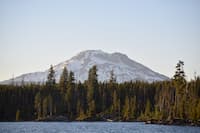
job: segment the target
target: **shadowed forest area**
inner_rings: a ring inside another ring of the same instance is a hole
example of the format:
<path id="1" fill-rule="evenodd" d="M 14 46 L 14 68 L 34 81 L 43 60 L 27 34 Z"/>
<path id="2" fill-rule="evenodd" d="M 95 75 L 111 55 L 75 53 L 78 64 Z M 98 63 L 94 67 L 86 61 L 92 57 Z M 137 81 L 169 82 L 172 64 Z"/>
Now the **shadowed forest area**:
<path id="1" fill-rule="evenodd" d="M 47 118 L 54 118 L 58 116 L 65 118 L 69 121 L 150 121 L 154 121 L 162 123 L 171 122 L 178 120 L 186 121 L 192 123 L 200 123 L 200 77 L 194 77 L 194 79 L 190 81 L 186 81 L 183 67 L 185 62 L 179 61 L 176 66 L 175 73 L 172 79 L 167 81 L 149 83 L 140 81 L 133 81 L 121 83 L 116 83 L 116 78 L 113 71 L 110 72 L 110 80 L 106 82 L 98 82 L 98 77 L 97 73 L 98 69 L 95 65 L 89 71 L 88 76 L 88 80 L 83 83 L 79 82 L 75 82 L 74 73 L 64 68 L 59 83 L 56 83 L 54 70 L 52 66 L 50 67 L 48 76 L 45 84 L 27 84 L 23 82 L 19 85 L 12 84 L 10 85 L 0 85 L 0 121 L 21 121 L 44 120 Z"/>

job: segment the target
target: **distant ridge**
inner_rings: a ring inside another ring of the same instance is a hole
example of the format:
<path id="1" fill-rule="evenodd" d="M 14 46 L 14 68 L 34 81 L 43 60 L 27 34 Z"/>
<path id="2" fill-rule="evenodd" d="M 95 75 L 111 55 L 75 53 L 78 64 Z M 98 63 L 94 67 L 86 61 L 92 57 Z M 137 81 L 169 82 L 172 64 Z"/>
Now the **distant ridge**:
<path id="1" fill-rule="evenodd" d="M 68 60 L 60 63 L 54 66 L 54 68 L 56 76 L 56 81 L 58 82 L 64 67 L 66 66 L 68 70 L 73 71 L 75 75 L 75 79 L 78 81 L 85 82 L 83 81 L 87 80 L 88 74 L 89 69 L 94 65 L 96 65 L 98 70 L 98 80 L 102 82 L 104 82 L 108 80 L 110 76 L 110 71 L 113 70 L 118 82 L 119 83 L 127 81 L 136 81 L 136 80 L 148 82 L 159 81 L 168 80 L 169 78 L 152 70 L 149 68 L 131 59 L 126 55 L 118 52 L 112 53 L 107 53 L 101 50 L 87 50 L 79 53 L 75 56 Z M 22 82 L 22 80 L 27 83 L 41 83 L 45 82 L 47 77 L 48 72 L 48 68 L 46 71 L 41 72 L 37 72 L 24 74 L 15 78 L 14 77 L 14 82 L 18 83 Z M 13 83 L 11 79 L 3 81 L 2 80 L 1 84 L 8 84 Z"/>

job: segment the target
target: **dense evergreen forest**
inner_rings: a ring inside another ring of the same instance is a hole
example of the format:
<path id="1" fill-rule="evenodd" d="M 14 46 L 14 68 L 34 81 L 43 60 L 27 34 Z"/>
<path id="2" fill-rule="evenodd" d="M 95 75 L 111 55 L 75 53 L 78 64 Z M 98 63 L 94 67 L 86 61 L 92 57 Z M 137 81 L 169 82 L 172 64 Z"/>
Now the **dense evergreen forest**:
<path id="1" fill-rule="evenodd" d="M 190 81 L 186 81 L 185 74 L 183 69 L 184 63 L 180 60 L 176 66 L 175 74 L 171 80 L 167 81 L 148 83 L 139 81 L 119 83 L 116 82 L 116 78 L 113 71 L 110 72 L 110 80 L 102 83 L 98 82 L 97 67 L 93 66 L 89 71 L 88 76 L 88 80 L 83 83 L 75 82 L 73 71 L 68 72 L 67 68 L 64 68 L 59 83 L 56 83 L 55 78 L 55 73 L 52 66 L 50 68 L 46 83 L 42 85 L 36 84 L 27 84 L 23 83 L 16 85 L 14 83 L 10 85 L 0 85 L 0 121 L 23 121 L 38 120 L 53 116 L 64 116 L 70 121 L 88 121 L 108 120 L 119 121 L 144 121 L 152 119 L 159 120 L 171 120 L 176 119 L 189 120 L 195 122 L 200 121 L 200 77 L 194 77 L 194 79 Z"/>

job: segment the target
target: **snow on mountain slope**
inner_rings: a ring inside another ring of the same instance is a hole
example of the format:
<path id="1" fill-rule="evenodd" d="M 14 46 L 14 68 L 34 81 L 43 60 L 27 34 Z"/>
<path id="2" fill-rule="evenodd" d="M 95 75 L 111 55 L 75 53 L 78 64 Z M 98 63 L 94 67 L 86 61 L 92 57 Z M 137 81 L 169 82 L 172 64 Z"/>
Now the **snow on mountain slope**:
<path id="1" fill-rule="evenodd" d="M 111 53 L 113 54 L 106 53 L 100 50 L 88 50 L 86 51 L 80 52 L 79 54 L 73 57 L 69 60 L 62 62 L 59 64 L 54 66 L 54 68 L 56 76 L 56 80 L 58 81 L 63 70 L 64 66 L 66 66 L 68 70 L 73 71 L 75 75 L 75 79 L 78 81 L 85 82 L 83 81 L 87 80 L 88 74 L 89 69 L 94 65 L 96 65 L 98 70 L 98 77 L 99 81 L 106 81 L 109 79 L 110 75 L 110 71 L 113 70 L 118 82 L 120 83 L 126 81 L 134 81 L 138 80 L 150 82 L 157 81 L 168 80 L 168 77 L 165 76 L 155 72 L 141 64 L 138 63 L 132 60 L 125 55 L 120 53 Z M 48 70 L 47 70 L 43 72 L 39 72 L 24 74 L 14 79 L 14 82 L 20 83 L 22 81 L 27 82 L 42 83 L 46 81 Z M 0 83 L 7 84 L 8 84 L 12 82 L 12 80 L 7 80 Z"/>

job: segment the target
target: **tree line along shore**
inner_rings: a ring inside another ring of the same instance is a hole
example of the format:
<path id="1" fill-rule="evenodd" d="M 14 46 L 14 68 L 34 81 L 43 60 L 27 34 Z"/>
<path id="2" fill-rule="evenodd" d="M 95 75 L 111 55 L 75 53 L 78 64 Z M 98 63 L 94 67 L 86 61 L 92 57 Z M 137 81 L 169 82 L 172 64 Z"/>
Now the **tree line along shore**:
<path id="1" fill-rule="evenodd" d="M 132 81 L 121 83 L 116 83 L 116 78 L 113 71 L 110 72 L 110 80 L 105 82 L 98 82 L 98 77 L 97 73 L 98 69 L 95 65 L 89 70 L 88 79 L 83 83 L 75 81 L 73 72 L 68 71 L 66 67 L 63 70 L 59 83 L 56 83 L 54 70 L 52 66 L 50 67 L 47 81 L 43 84 L 35 84 L 31 83 L 27 84 L 23 82 L 20 84 L 14 84 L 14 82 L 9 85 L 0 85 L 0 121 L 144 121 L 148 124 L 161 124 L 184 125 L 200 126 L 200 77 L 194 77 L 194 79 L 190 81 L 186 81 L 183 67 L 185 62 L 179 61 L 176 66 L 175 74 L 170 80 L 150 83 L 139 81 Z"/>

